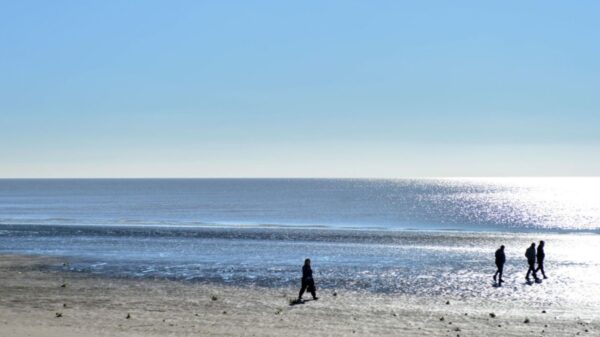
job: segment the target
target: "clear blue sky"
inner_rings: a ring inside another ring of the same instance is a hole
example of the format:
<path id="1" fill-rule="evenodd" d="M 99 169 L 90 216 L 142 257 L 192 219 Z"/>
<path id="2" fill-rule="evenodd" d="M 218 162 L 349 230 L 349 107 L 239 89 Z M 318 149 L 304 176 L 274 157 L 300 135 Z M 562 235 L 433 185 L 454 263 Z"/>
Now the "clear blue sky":
<path id="1" fill-rule="evenodd" d="M 0 177 L 343 177 L 600 175 L 600 1 L 122 1 L 98 1 L 1 1 L 0 11 Z"/>

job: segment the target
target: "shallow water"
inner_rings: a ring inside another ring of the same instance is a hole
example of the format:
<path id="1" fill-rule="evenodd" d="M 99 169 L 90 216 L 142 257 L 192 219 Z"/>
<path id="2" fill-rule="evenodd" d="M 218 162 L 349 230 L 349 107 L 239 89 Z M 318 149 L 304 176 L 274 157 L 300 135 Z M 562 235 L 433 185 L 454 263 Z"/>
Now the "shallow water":
<path id="1" fill-rule="evenodd" d="M 600 239 L 597 235 L 513 233 L 480 233 L 334 230 L 323 229 L 241 228 L 175 228 L 105 227 L 7 226 L 0 226 L 0 251 L 73 257 L 75 262 L 66 268 L 70 270 L 110 276 L 142 278 L 164 278 L 203 282 L 214 282 L 237 285 L 282 286 L 298 285 L 301 274 L 300 270 L 303 259 L 309 256 L 313 261 L 314 275 L 321 289 L 344 289 L 373 292 L 436 295 L 465 298 L 495 298 L 501 301 L 515 301 L 544 305 L 558 304 L 586 307 L 600 307 L 600 254 L 596 254 Z M 524 277 L 526 266 L 524 252 L 532 240 L 546 239 L 546 269 L 549 279 L 540 284 L 526 285 Z M 501 244 L 506 245 L 507 261 L 505 269 L 505 285 L 500 288 L 493 287 L 494 251 Z"/>
<path id="2" fill-rule="evenodd" d="M 19 180 L 0 180 L 0 252 L 39 254 L 70 257 L 74 263 L 65 268 L 73 271 L 120 277 L 167 278 L 197 282 L 215 282 L 239 285 L 298 286 L 302 261 L 308 256 L 313 260 L 315 277 L 321 289 L 345 289 L 383 293 L 425 294 L 470 298 L 492 298 L 501 301 L 517 301 L 535 304 L 566 304 L 576 307 L 600 307 L 600 178 L 522 178 L 518 179 L 424 179 L 402 180 L 330 179 L 209 179 Z M 523 253 L 532 241 L 546 240 L 548 280 L 541 284 L 525 285 L 524 275 L 527 268 Z M 494 252 L 502 243 L 507 247 L 506 284 L 500 288 L 493 288 L 491 276 L 495 271 Z"/>

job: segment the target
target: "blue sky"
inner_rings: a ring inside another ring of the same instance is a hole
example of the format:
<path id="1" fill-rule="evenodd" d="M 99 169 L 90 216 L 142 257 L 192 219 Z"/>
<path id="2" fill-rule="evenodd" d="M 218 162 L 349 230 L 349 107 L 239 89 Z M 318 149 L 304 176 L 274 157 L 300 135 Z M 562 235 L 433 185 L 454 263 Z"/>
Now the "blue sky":
<path id="1" fill-rule="evenodd" d="M 359 177 L 600 175 L 600 1 L 301 1 L 1 1 L 0 14 L 0 177 Z"/>

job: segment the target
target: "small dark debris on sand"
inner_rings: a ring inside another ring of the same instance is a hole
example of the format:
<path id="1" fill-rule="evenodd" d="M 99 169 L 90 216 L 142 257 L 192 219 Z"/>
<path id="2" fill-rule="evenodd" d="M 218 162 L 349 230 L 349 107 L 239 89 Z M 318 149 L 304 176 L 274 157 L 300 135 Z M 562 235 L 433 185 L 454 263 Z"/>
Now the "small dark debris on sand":
<path id="1" fill-rule="evenodd" d="M 218 299 L 219 298 L 215 295 L 212 295 L 211 298 L 212 301 L 217 301 Z"/>
<path id="2" fill-rule="evenodd" d="M 56 312 L 55 315 L 56 319 L 57 318 L 63 317 L 63 316 L 62 312 Z"/>
<path id="3" fill-rule="evenodd" d="M 223 311 L 222 314 L 226 315 L 227 313 L 227 311 Z"/>
<path id="4" fill-rule="evenodd" d="M 450 301 L 446 301 L 446 305 L 450 305 Z"/>
<path id="5" fill-rule="evenodd" d="M 542 310 L 541 313 L 545 314 L 546 312 L 546 310 Z"/>
<path id="6" fill-rule="evenodd" d="M 131 317 L 130 313 L 127 313 L 126 318 L 126 319 L 130 319 Z"/>
<path id="7" fill-rule="evenodd" d="M 492 318 L 496 318 L 496 317 L 495 313 L 489 313 L 489 316 Z"/>
<path id="8" fill-rule="evenodd" d="M 440 317 L 440 319 L 438 320 L 443 321 L 446 319 L 443 317 L 444 316 Z"/>
<path id="9" fill-rule="evenodd" d="M 67 283 L 63 283 L 60 287 L 62 288 L 66 288 L 67 287 Z"/>
<path id="10" fill-rule="evenodd" d="M 529 318 L 525 318 L 524 323 L 526 324 L 530 323 L 530 322 Z"/>
<path id="11" fill-rule="evenodd" d="M 66 308 L 67 306 L 67 305 L 65 302 L 63 305 L 63 308 Z"/>

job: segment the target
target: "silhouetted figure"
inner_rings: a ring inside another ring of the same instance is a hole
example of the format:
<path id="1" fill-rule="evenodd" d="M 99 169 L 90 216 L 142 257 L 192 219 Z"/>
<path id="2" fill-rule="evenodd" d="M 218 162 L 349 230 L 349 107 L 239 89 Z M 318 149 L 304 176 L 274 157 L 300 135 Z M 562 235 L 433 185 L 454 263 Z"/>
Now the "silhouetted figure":
<path id="1" fill-rule="evenodd" d="M 316 290 L 312 274 L 311 264 L 311 260 L 307 258 L 302 269 L 303 274 L 302 281 L 301 290 L 300 290 L 298 299 L 300 302 L 305 291 L 310 292 L 314 300 L 317 300 L 318 298 L 316 295 Z"/>
<path id="2" fill-rule="evenodd" d="M 545 254 L 544 249 L 545 243 L 544 241 L 540 241 L 537 250 L 537 260 L 538 266 L 536 270 L 536 272 L 540 270 L 542 274 L 544 279 L 548 279 L 547 278 L 546 274 L 545 276 L 544 265 Z"/>
<path id="3" fill-rule="evenodd" d="M 498 282 L 497 283 L 500 285 L 504 282 L 502 278 L 503 272 L 503 268 L 506 261 L 506 259 L 504 251 L 505 246 L 501 245 L 499 249 L 495 251 L 495 263 L 497 267 L 497 270 L 493 277 L 495 283 L 496 281 L 496 278 L 499 274 Z"/>
<path id="4" fill-rule="evenodd" d="M 529 277 L 531 272 L 533 272 L 533 275 L 536 281 L 540 281 L 536 274 L 535 266 L 536 258 L 536 250 L 535 243 L 532 243 L 530 247 L 526 250 L 525 257 L 526 255 L 529 267 L 529 268 L 526 275 L 526 279 L 529 283 L 530 281 Z"/>

